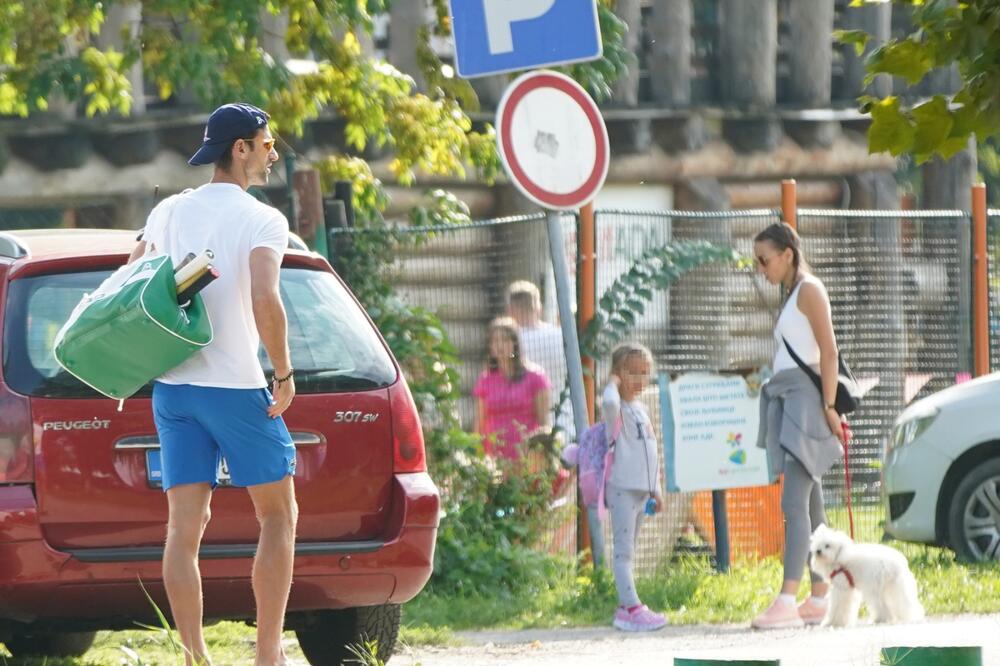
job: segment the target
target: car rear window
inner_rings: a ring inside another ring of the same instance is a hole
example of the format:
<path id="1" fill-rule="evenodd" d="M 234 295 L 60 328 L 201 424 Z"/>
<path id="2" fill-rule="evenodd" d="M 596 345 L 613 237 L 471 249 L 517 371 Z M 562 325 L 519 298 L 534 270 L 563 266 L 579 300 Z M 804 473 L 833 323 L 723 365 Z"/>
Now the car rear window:
<path id="1" fill-rule="evenodd" d="M 395 381 L 396 372 L 390 356 L 362 311 L 337 279 L 327 272 L 300 268 L 282 268 L 281 294 L 287 312 L 289 341 L 297 393 L 321 393 L 365 390 L 388 386 Z M 94 290 L 109 274 L 109 270 L 35 276 L 12 281 L 9 287 L 3 336 L 3 368 L 7 384 L 18 393 L 41 397 L 88 398 L 100 395 L 61 368 L 54 358 L 53 345 L 57 332 L 85 293 Z M 258 356 L 267 374 L 273 369 L 262 347 Z M 147 386 L 136 395 L 150 395 L 151 386 Z"/>

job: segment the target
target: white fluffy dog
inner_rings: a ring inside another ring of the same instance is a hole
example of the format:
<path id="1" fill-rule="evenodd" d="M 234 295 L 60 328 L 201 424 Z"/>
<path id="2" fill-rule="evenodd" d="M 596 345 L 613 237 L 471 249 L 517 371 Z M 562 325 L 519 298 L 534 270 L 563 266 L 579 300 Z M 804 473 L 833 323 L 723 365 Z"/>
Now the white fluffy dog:
<path id="1" fill-rule="evenodd" d="M 863 599 L 874 622 L 914 622 L 924 618 L 924 610 L 918 598 L 916 582 L 903 555 L 893 548 L 878 544 L 859 544 L 843 533 L 821 525 L 814 532 L 810 541 L 811 568 L 830 584 L 829 605 L 821 626 L 845 627 L 855 623 Z"/>

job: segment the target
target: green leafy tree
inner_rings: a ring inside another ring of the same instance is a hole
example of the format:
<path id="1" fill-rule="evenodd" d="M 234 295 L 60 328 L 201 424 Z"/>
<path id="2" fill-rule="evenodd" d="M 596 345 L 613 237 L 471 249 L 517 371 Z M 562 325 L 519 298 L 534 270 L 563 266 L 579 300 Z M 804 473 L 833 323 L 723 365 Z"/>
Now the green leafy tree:
<path id="1" fill-rule="evenodd" d="M 476 165 L 486 181 L 496 174 L 497 165 L 492 129 L 476 133 L 464 110 L 476 107 L 475 95 L 466 81 L 450 78 L 427 44 L 427 36 L 451 34 L 446 0 L 432 0 L 437 22 L 424 32 L 418 60 L 430 85 L 427 93 L 416 92 L 412 79 L 388 64 L 369 57 L 361 47 L 361 38 L 373 29 L 373 16 L 390 8 L 388 0 L 228 0 L 217 2 L 193 2 L 189 0 L 129 0 L 141 5 L 143 21 L 136 35 L 123 34 L 124 46 L 120 51 L 93 46 L 109 9 L 125 0 L 6 0 L 0 4 L 0 114 L 26 115 L 35 110 L 45 110 L 56 91 L 71 101 L 81 101 L 88 116 L 116 111 L 126 114 L 133 100 L 127 73 L 137 61 L 164 99 L 183 89 L 191 89 L 207 110 L 227 101 L 245 100 L 269 109 L 278 130 L 301 132 L 304 122 L 328 111 L 344 120 L 347 144 L 358 153 L 370 145 L 391 148 L 394 158 L 390 167 L 400 182 L 413 183 L 417 170 L 429 174 L 464 175 L 467 164 Z M 628 59 L 622 45 L 623 24 L 610 12 L 610 0 L 602 0 L 600 11 L 606 57 L 571 69 L 597 96 L 605 93 Z M 281 61 L 265 51 L 263 18 L 268 14 L 288 16 L 285 46 L 294 57 L 315 59 L 315 70 L 293 76 Z"/>
<path id="2" fill-rule="evenodd" d="M 912 12 L 912 32 L 902 37 L 892 39 L 872 51 L 866 61 L 869 82 L 880 73 L 899 77 L 912 86 L 923 80 L 932 70 L 957 65 L 962 81 L 962 88 L 953 95 L 936 95 L 928 100 L 909 105 L 897 95 L 882 97 L 863 96 L 860 100 L 862 109 L 871 114 L 872 122 L 868 136 L 871 152 L 888 152 L 895 156 L 911 152 L 919 163 L 925 161 L 936 153 L 947 159 L 967 146 L 969 137 L 975 135 L 982 139 L 1000 134 L 1000 0 L 894 0 L 894 6 Z M 871 36 L 862 31 L 841 31 L 837 34 L 842 41 L 854 44 L 860 55 Z M 857 5 L 878 0 L 853 0 L 852 5 Z"/>

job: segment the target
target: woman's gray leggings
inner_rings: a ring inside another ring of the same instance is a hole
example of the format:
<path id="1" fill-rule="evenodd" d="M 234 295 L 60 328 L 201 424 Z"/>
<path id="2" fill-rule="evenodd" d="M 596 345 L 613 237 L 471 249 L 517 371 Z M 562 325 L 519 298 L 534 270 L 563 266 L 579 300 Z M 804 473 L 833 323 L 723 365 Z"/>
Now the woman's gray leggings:
<path id="1" fill-rule="evenodd" d="M 809 542 L 812 532 L 818 525 L 826 523 L 821 482 L 813 479 L 801 464 L 794 458 L 786 453 L 784 468 L 784 484 L 781 502 L 781 507 L 784 515 L 785 529 L 784 580 L 800 581 L 809 556 Z M 822 582 L 822 578 L 810 571 L 812 583 Z"/>

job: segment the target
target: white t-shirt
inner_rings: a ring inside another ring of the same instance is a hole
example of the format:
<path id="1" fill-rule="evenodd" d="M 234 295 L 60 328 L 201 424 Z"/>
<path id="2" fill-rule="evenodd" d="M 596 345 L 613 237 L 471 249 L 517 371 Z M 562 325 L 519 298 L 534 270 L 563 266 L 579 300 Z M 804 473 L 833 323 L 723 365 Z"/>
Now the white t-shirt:
<path id="1" fill-rule="evenodd" d="M 523 348 L 523 356 L 543 368 L 550 382 L 550 404 L 554 406 L 564 388 L 567 375 L 567 369 L 561 328 L 547 322 L 540 321 L 535 327 L 518 327 Z M 567 442 L 574 438 L 575 428 L 573 422 L 571 401 L 568 397 L 555 421 L 567 434 Z"/>
<path id="2" fill-rule="evenodd" d="M 281 257 L 288 245 L 288 221 L 281 212 L 257 200 L 235 184 L 211 183 L 166 199 L 154 208 L 148 219 L 143 238 L 158 253 L 170 253 L 175 266 L 190 252 L 197 254 L 208 248 L 215 254 L 211 264 L 219 270 L 220 276 L 201 291 L 213 328 L 213 341 L 183 363 L 158 378 L 165 383 L 230 388 L 264 388 L 267 383 L 258 358 L 260 340 L 252 308 L 249 258 L 251 250 L 258 247 L 270 248 Z"/>

